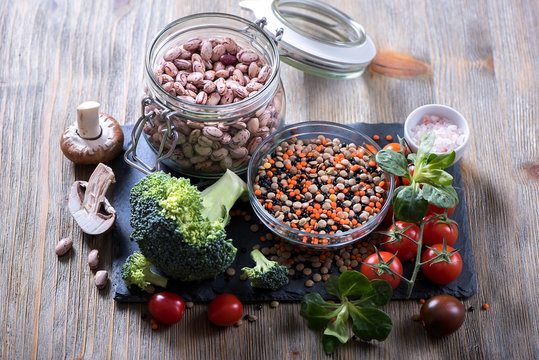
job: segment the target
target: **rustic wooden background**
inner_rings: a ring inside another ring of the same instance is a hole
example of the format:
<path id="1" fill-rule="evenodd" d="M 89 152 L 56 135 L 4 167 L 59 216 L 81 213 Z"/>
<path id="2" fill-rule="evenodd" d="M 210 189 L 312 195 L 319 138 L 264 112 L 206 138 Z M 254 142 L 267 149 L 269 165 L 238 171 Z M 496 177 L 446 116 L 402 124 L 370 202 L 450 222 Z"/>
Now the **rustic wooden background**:
<path id="1" fill-rule="evenodd" d="M 152 332 L 148 320 L 142 319 L 146 306 L 139 304 L 124 305 L 113 302 L 111 290 L 97 291 L 85 260 L 91 248 L 99 248 L 103 265 L 110 270 L 113 237 L 85 237 L 74 224 L 66 205 L 66 194 L 74 179 L 86 179 L 93 168 L 77 167 L 63 157 L 58 144 L 61 132 L 75 119 L 75 107 L 84 100 L 100 100 L 104 110 L 123 123 L 133 123 L 138 115 L 143 75 L 143 54 L 150 39 L 169 21 L 188 14 L 213 10 L 253 17 L 240 9 L 237 0 L 142 0 L 77 1 L 57 0 L 4 1 L 0 1 L 0 164 L 0 220 L 3 226 L 0 241 L 0 338 L 2 359 L 120 358 L 209 359 L 304 359 L 325 358 L 319 342 L 320 334 L 309 330 L 300 316 L 297 302 L 270 309 L 266 303 L 260 312 L 252 305 L 246 306 L 246 312 L 258 314 L 259 320 L 238 328 L 218 329 L 207 324 L 205 304 L 196 305 L 178 325 Z M 392 302 L 386 309 L 394 320 L 394 330 L 386 342 L 371 344 L 349 343 L 331 358 L 396 358 L 427 359 L 446 358 L 525 359 L 539 358 L 538 242 L 539 214 L 539 89 L 538 2 L 534 0 L 452 0 L 372 0 L 356 1 L 338 0 L 330 3 L 360 22 L 379 47 L 406 53 L 432 65 L 432 76 L 414 79 L 399 79 L 371 73 L 352 81 L 322 80 L 283 65 L 282 77 L 287 93 L 287 122 L 297 122 L 312 119 L 327 119 L 339 122 L 401 122 L 416 106 L 433 102 L 454 106 L 468 118 L 473 135 L 469 150 L 461 162 L 479 287 L 476 295 L 464 302 L 475 307 L 458 333 L 443 339 L 430 339 L 411 317 L 420 307 L 415 301 Z M 57 241 L 66 235 L 74 238 L 74 250 L 69 256 L 58 259 L 53 251 Z M 488 311 L 478 310 L 485 301 L 491 305 Z"/>

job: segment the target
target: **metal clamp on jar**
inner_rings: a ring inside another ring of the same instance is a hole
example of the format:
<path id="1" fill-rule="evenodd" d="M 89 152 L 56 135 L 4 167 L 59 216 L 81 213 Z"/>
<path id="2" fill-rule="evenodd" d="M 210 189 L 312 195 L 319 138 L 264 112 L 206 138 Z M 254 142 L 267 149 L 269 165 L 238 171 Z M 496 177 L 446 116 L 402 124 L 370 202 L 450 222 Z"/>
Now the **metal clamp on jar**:
<path id="1" fill-rule="evenodd" d="M 227 168 L 239 173 L 245 172 L 250 158 L 260 143 L 283 125 L 285 112 L 285 95 L 280 79 L 280 60 L 314 75 L 337 78 L 350 78 L 360 76 L 375 54 L 374 45 L 358 24 L 341 12 L 325 4 L 308 1 L 258 1 L 241 1 L 241 6 L 252 10 L 259 19 L 254 22 L 232 15 L 217 13 L 204 13 L 181 18 L 168 25 L 156 36 L 147 52 L 145 60 L 145 75 L 146 95 L 142 101 L 142 114 L 135 125 L 131 137 L 132 144 L 124 156 L 127 163 L 146 173 L 156 171 L 161 162 L 174 171 L 200 178 L 218 178 Z M 144 163 L 137 157 L 137 145 L 142 135 L 156 154 L 156 160 L 153 166 Z"/>

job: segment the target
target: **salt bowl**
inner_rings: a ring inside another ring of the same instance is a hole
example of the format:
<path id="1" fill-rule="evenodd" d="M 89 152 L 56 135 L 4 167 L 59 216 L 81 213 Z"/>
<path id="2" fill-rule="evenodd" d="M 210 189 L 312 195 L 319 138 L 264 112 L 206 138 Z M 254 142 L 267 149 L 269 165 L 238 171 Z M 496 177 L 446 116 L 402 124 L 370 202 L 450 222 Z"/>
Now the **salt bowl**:
<path id="1" fill-rule="evenodd" d="M 404 136 L 412 151 L 416 152 L 419 145 L 419 138 L 424 131 L 431 130 L 435 132 L 436 140 L 431 153 L 441 154 L 453 150 L 456 152 L 455 163 L 460 160 L 469 142 L 470 132 L 468 124 L 464 116 L 451 107 L 439 104 L 428 104 L 416 108 L 407 118 L 404 125 Z"/>

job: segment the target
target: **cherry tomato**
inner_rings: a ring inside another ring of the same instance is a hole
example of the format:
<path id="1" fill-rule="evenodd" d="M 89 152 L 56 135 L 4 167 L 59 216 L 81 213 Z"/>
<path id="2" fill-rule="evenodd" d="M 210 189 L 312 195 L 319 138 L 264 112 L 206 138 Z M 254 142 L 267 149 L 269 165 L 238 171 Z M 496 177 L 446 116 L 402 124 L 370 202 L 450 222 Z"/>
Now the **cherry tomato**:
<path id="1" fill-rule="evenodd" d="M 151 297 L 148 303 L 148 308 L 151 315 L 154 319 L 161 323 L 169 325 L 174 324 L 181 320 L 185 310 L 185 301 L 179 296 L 170 292 L 160 292 Z"/>
<path id="2" fill-rule="evenodd" d="M 447 245 L 453 246 L 458 238 L 458 225 L 454 222 L 447 222 L 443 220 L 439 219 L 433 220 L 429 220 L 437 216 L 436 214 L 429 214 L 422 220 L 425 222 L 423 236 L 423 244 L 430 246 L 436 244 L 443 243 L 444 237 Z"/>
<path id="3" fill-rule="evenodd" d="M 442 208 L 429 204 L 428 211 L 428 213 L 442 214 L 444 213 L 446 209 L 444 208 Z M 448 210 L 447 216 L 451 216 L 454 212 L 457 205 L 455 204 L 452 208 L 448 208 L 447 211 Z"/>
<path id="4" fill-rule="evenodd" d="M 400 144 L 398 143 L 389 143 L 382 148 L 384 149 L 388 149 L 397 152 L 401 151 L 402 148 Z"/>
<path id="5" fill-rule="evenodd" d="M 417 225 L 396 220 L 395 225 L 397 229 L 395 229 L 393 224 L 388 227 L 386 231 L 392 233 L 392 236 L 384 235 L 382 242 L 382 246 L 383 250 L 396 254 L 401 261 L 407 261 L 415 259 L 417 252 L 417 245 L 406 237 L 404 235 L 408 236 L 415 241 L 418 241 L 419 237 L 419 229 Z M 411 227 L 403 232 L 402 230 L 410 225 Z"/>
<path id="6" fill-rule="evenodd" d="M 210 321 L 214 324 L 220 326 L 230 326 L 235 324 L 239 320 L 240 320 L 243 314 L 243 306 L 239 299 L 235 295 L 231 294 L 222 294 L 215 297 L 209 305 L 208 310 L 208 316 Z"/>
<path id="7" fill-rule="evenodd" d="M 372 154 L 376 154 L 378 151 L 375 147 L 369 144 L 365 144 L 366 149 Z"/>
<path id="8" fill-rule="evenodd" d="M 388 210 L 382 222 L 384 225 L 389 226 L 393 223 L 393 206 L 391 205 L 389 205 Z"/>
<path id="9" fill-rule="evenodd" d="M 443 336 L 448 335 L 458 330 L 465 320 L 465 308 L 462 302 L 450 295 L 438 295 L 427 300 L 422 306 L 420 312 L 420 318 L 423 326 L 430 335 L 435 336 Z"/>
<path id="10" fill-rule="evenodd" d="M 429 263 L 421 266 L 421 269 L 426 277 L 432 281 L 439 284 L 446 284 L 451 282 L 458 278 L 461 273 L 463 264 L 462 259 L 459 253 L 455 252 L 449 259 L 451 262 L 442 261 L 434 263 Z M 422 255 L 421 262 L 425 262 L 437 256 L 436 252 L 428 248 Z M 434 244 L 431 248 L 441 252 L 443 247 L 443 244 Z M 454 250 L 451 246 L 447 246 L 447 251 L 448 253 Z"/>
<path id="11" fill-rule="evenodd" d="M 372 254 L 365 259 L 360 268 L 360 272 L 364 274 L 369 280 L 376 279 L 382 279 L 387 281 L 394 290 L 397 287 L 401 281 L 401 278 L 395 275 L 393 276 L 388 273 L 384 273 L 380 275 L 376 274 L 378 270 L 365 264 L 379 264 L 378 254 Z M 402 275 L 403 271 L 402 265 L 398 257 L 395 257 L 390 265 L 389 264 L 391 270 L 400 275 Z M 388 262 L 394 255 L 394 254 L 384 251 L 378 252 L 382 258 L 383 262 Z"/>
<path id="12" fill-rule="evenodd" d="M 395 189 L 399 187 L 400 185 L 401 187 L 401 182 L 400 177 L 396 176 L 392 176 L 394 177 L 395 187 Z M 386 183 L 388 187 L 389 184 L 390 183 Z M 386 188 L 385 190 L 387 190 Z"/>
<path id="13" fill-rule="evenodd" d="M 402 177 L 402 183 L 405 187 L 406 186 L 410 185 L 410 181 L 405 177 Z M 410 175 L 413 176 L 415 168 L 415 166 L 414 165 L 410 165 L 409 168 Z"/>

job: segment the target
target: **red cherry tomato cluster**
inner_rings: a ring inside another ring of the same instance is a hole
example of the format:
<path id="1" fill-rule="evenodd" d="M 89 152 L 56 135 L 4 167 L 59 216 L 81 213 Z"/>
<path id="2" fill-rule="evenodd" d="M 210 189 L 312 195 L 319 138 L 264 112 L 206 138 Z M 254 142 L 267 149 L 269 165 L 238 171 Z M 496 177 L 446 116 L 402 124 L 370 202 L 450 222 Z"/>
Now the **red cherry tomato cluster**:
<path id="1" fill-rule="evenodd" d="M 459 253 L 452 247 L 456 242 L 458 238 L 458 227 L 457 223 L 448 218 L 454 211 L 456 206 L 447 210 L 447 215 L 443 215 L 446 211 L 446 209 L 439 208 L 429 204 L 429 212 L 423 220 L 425 223 L 423 231 L 423 244 L 427 247 L 424 251 L 421 258 L 421 263 L 430 262 L 420 267 L 425 276 L 432 281 L 439 284 L 447 284 L 457 279 L 462 272 L 463 262 Z M 445 240 L 446 248 L 442 247 Z M 434 259 L 440 254 L 442 254 L 438 259 Z"/>
<path id="2" fill-rule="evenodd" d="M 424 218 L 423 237 L 422 244 L 426 246 L 421 257 L 421 263 L 427 263 L 421 266 L 421 270 L 428 279 L 439 284 L 447 284 L 457 279 L 461 272 L 463 264 L 461 256 L 453 247 L 457 240 L 459 232 L 457 223 L 448 218 L 454 213 L 456 205 L 449 209 L 445 209 L 430 205 L 428 213 Z M 387 280 L 394 289 L 400 282 L 401 278 L 392 276 L 387 272 L 379 270 L 385 266 L 377 266 L 373 267 L 365 264 L 377 264 L 386 262 L 394 256 L 399 262 L 393 261 L 389 269 L 402 276 L 402 269 L 401 262 L 414 261 L 417 255 L 417 243 L 419 239 L 420 231 L 419 227 L 415 224 L 398 221 L 394 221 L 392 212 L 389 213 L 390 222 L 385 229 L 381 247 L 380 257 L 375 253 L 365 260 L 360 271 L 370 279 L 379 278 Z M 445 250 L 443 245 L 445 239 Z"/>

